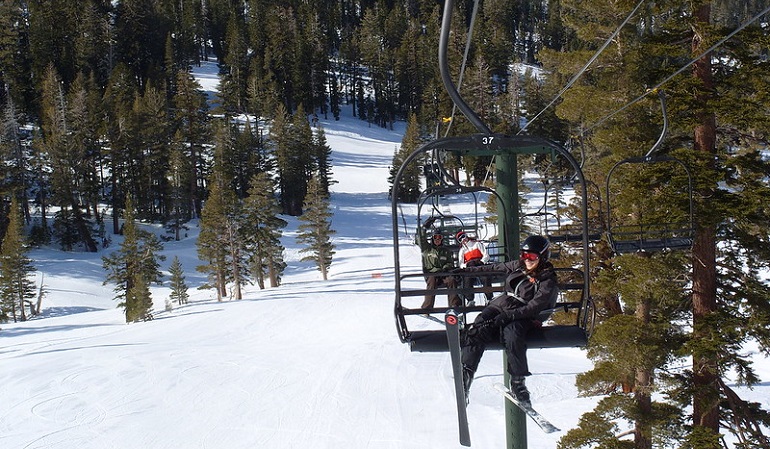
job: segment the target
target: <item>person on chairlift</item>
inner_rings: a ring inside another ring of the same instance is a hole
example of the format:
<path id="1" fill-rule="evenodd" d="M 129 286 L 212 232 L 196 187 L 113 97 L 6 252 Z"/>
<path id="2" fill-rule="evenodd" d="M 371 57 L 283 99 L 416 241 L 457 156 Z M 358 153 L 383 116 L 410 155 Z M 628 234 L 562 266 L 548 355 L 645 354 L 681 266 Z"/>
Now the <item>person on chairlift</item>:
<path id="1" fill-rule="evenodd" d="M 439 233 L 432 234 L 430 243 L 422 254 L 423 271 L 425 274 L 426 285 L 428 290 L 434 290 L 440 286 L 444 286 L 451 289 L 457 288 L 457 283 L 455 277 L 450 275 L 430 275 L 430 273 L 438 273 L 442 272 L 447 273 L 454 269 L 454 261 L 453 254 L 451 249 L 443 245 L 443 235 Z M 421 309 L 428 309 L 433 308 L 435 303 L 435 294 L 426 294 Z M 457 293 L 449 293 L 449 307 L 457 307 L 461 305 L 461 301 Z"/>
<path id="2" fill-rule="evenodd" d="M 456 235 L 456 240 L 460 245 L 458 256 L 459 268 L 464 268 L 482 265 L 487 263 L 489 259 L 489 255 L 485 246 L 474 237 L 461 230 Z M 462 277 L 462 284 L 463 288 L 472 288 L 474 283 L 474 278 L 470 277 Z M 479 278 L 485 287 L 491 287 L 491 281 L 488 276 Z M 474 295 L 471 293 L 465 296 L 466 303 L 469 305 L 474 305 Z M 492 298 L 492 292 L 485 293 L 488 303 Z"/>
<path id="3" fill-rule="evenodd" d="M 468 267 L 458 271 L 468 272 L 503 271 L 507 273 L 503 293 L 494 298 L 482 311 L 467 329 L 462 345 L 463 383 L 467 397 L 474 375 L 487 344 L 498 341 L 503 341 L 506 350 L 511 391 L 518 400 L 526 405 L 530 405 L 530 395 L 525 384 L 525 377 L 530 375 L 527 361 L 525 336 L 531 329 L 541 326 L 543 321 L 547 319 L 548 310 L 555 306 L 559 290 L 555 271 L 550 261 L 550 243 L 545 237 L 534 235 L 525 239 L 521 246 L 520 257 L 516 260 L 501 263 Z"/>

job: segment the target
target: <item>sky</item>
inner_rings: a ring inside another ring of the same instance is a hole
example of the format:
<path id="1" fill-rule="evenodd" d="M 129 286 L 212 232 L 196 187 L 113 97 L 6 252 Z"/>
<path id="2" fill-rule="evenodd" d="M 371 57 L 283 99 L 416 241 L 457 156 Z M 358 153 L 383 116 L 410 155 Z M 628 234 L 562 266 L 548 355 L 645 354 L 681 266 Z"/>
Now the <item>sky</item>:
<path id="1" fill-rule="evenodd" d="M 302 261 L 295 239 L 298 221 L 290 216 L 283 240 L 288 266 L 280 288 L 245 287 L 243 300 L 216 301 L 215 291 L 196 288 L 206 281 L 196 270 L 196 222 L 181 240 L 164 243 L 165 271 L 175 255 L 182 263 L 190 293 L 190 303 L 165 311 L 168 286 L 152 286 L 155 310 L 153 321 L 128 324 L 114 299 L 113 285 L 105 285 L 101 257 L 119 248 L 119 238 L 115 235 L 111 246 L 97 254 L 64 252 L 52 247 L 30 251 L 37 271 L 36 282 L 46 288 L 42 315 L 26 322 L 0 325 L 0 449 L 133 449 L 146 448 L 255 449 L 405 449 L 460 448 L 451 364 L 448 353 L 413 353 L 398 339 L 393 314 L 394 294 L 391 206 L 387 197 L 389 164 L 405 130 L 400 122 L 392 132 L 351 118 L 347 106 L 340 121 L 319 117 L 332 152 L 334 184 L 331 199 L 336 251 L 327 282 L 312 264 Z M 563 431 L 547 435 L 528 420 L 527 439 L 530 449 L 555 449 L 558 440 L 601 398 L 578 396 L 574 377 L 593 366 L 581 348 L 529 350 L 531 376 L 528 381 L 534 407 Z M 492 385 L 502 381 L 502 353 L 486 351 L 472 386 L 468 411 L 472 448 L 505 448 L 504 400 Z M 759 402 L 770 410 L 770 362 L 753 352 L 757 373 L 764 381 L 752 390 L 735 387 L 744 398 Z M 204 90 L 216 90 L 215 66 L 211 63 L 197 70 Z M 161 235 L 160 227 L 147 227 Z"/>

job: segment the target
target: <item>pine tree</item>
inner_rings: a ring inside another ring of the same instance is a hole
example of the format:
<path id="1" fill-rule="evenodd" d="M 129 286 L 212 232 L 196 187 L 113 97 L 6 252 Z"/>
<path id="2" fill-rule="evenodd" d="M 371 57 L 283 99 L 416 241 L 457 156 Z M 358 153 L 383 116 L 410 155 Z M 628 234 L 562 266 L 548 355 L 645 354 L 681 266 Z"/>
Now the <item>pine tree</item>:
<path id="1" fill-rule="evenodd" d="M 109 144 L 104 159 L 104 164 L 109 170 L 109 201 L 111 209 L 113 234 L 120 234 L 120 223 L 119 219 L 126 201 L 126 192 L 129 188 L 127 179 L 134 146 L 132 139 L 133 132 L 128 125 L 131 117 L 134 98 L 137 90 L 136 81 L 131 75 L 125 65 L 119 64 L 112 70 L 108 84 L 103 97 L 106 117 L 105 127 L 107 140 Z"/>
<path id="2" fill-rule="evenodd" d="M 83 209 L 85 217 L 94 217 L 94 221 L 101 222 L 98 210 L 98 204 L 100 200 L 100 183 L 99 174 L 101 154 L 101 144 L 102 136 L 100 126 L 102 116 L 101 99 L 93 80 L 79 73 L 72 84 L 66 100 L 67 110 L 67 121 L 70 133 L 67 139 L 69 148 L 66 162 L 75 164 L 70 167 L 73 173 L 72 181 L 77 187 L 77 193 L 81 199 L 79 208 Z"/>
<path id="3" fill-rule="evenodd" d="M 266 43 L 264 49 L 264 65 L 266 72 L 264 78 L 269 80 L 265 85 L 272 91 L 266 94 L 268 98 L 276 98 L 288 111 L 292 111 L 297 105 L 293 73 L 297 64 L 296 45 L 299 40 L 297 19 L 291 8 L 281 5 L 270 5 L 266 16 L 272 19 L 265 22 Z"/>
<path id="4" fill-rule="evenodd" d="M 226 197 L 228 196 L 220 182 L 212 182 L 209 186 L 209 194 L 201 214 L 199 235 L 196 241 L 198 258 L 205 263 L 196 267 L 197 271 L 207 274 L 209 282 L 201 288 L 214 288 L 217 293 L 217 300 L 222 301 L 227 295 L 226 283 L 228 276 L 228 264 L 227 257 L 229 249 L 227 235 L 227 202 Z"/>
<path id="5" fill-rule="evenodd" d="M 329 199 L 322 193 L 318 179 L 315 175 L 310 180 L 307 197 L 304 203 L 304 213 L 300 218 L 299 233 L 297 237 L 298 243 L 306 245 L 299 253 L 309 253 L 300 260 L 314 262 L 321 273 L 324 280 L 327 280 L 329 267 L 331 266 L 335 247 L 331 241 L 331 236 L 337 232 L 331 229 L 332 214 L 329 208 Z"/>
<path id="6" fill-rule="evenodd" d="M 290 121 L 288 115 L 282 105 L 278 106 L 273 124 L 270 130 L 270 137 L 273 143 L 279 177 L 280 199 L 283 213 L 293 216 L 299 216 L 302 212 L 302 204 L 306 194 L 308 181 L 313 168 L 313 135 L 303 109 L 301 105 Z"/>
<path id="7" fill-rule="evenodd" d="M 27 321 L 25 306 L 36 294 L 35 282 L 28 276 L 36 270 L 27 254 L 28 251 L 22 229 L 22 212 L 18 201 L 15 197 L 11 203 L 11 208 L 9 212 L 9 222 L 0 249 L 0 321 L 5 321 L 9 319 Z M 31 306 L 30 308 L 32 313 L 36 312 Z"/>
<path id="8" fill-rule="evenodd" d="M 169 219 L 166 223 L 166 227 L 169 232 L 174 234 L 174 240 L 178 242 L 181 238 L 181 230 L 186 229 L 185 224 L 191 216 L 191 198 L 188 194 L 189 181 L 187 181 L 191 171 L 188 165 L 188 160 L 184 157 L 182 138 L 177 131 L 171 150 L 169 157 L 169 171 L 168 171 L 170 194 L 168 199 L 170 211 L 170 215 Z"/>
<path id="9" fill-rule="evenodd" d="M 433 40 L 426 29 L 425 23 L 416 18 L 409 18 L 406 27 L 404 36 L 399 47 L 396 52 L 395 70 L 398 87 L 398 99 L 400 114 L 410 111 L 421 111 L 424 106 L 420 104 L 431 79 L 437 75 L 437 68 L 435 62 L 435 57 L 437 42 Z"/>
<path id="10" fill-rule="evenodd" d="M 189 299 L 188 288 L 185 279 L 183 268 L 177 256 L 175 256 L 169 268 L 169 271 L 171 275 L 170 280 L 170 284 L 171 292 L 169 297 L 171 301 L 176 301 L 178 305 L 187 304 Z"/>
<path id="11" fill-rule="evenodd" d="M 315 159 L 315 165 L 318 178 L 321 185 L 321 190 L 323 194 L 328 196 L 330 192 L 330 186 L 338 182 L 332 179 L 332 163 L 331 156 L 332 150 L 328 145 L 323 127 L 319 127 L 313 135 L 313 144 Z"/>
<path id="12" fill-rule="evenodd" d="M 115 50 L 115 60 L 129 68 L 135 79 L 139 80 L 142 85 L 152 79 L 162 82 L 163 76 L 162 69 L 165 53 L 166 37 L 171 30 L 171 18 L 163 14 L 160 7 L 160 2 L 145 0 L 124 0 L 116 4 L 114 11 L 114 34 L 122 38 L 116 41 Z"/>
<path id="13" fill-rule="evenodd" d="M 397 149 L 394 155 L 390 170 L 390 175 L 388 180 L 391 185 L 391 193 L 393 184 L 396 175 L 401 168 L 407 157 L 417 149 L 421 143 L 419 135 L 419 124 L 418 126 L 416 115 L 412 114 L 409 121 L 401 146 Z M 416 202 L 420 194 L 421 190 L 420 173 L 422 158 L 418 158 L 405 168 L 405 172 L 401 175 L 401 183 L 399 186 L 399 197 L 395 199 L 396 201 L 410 203 Z"/>
<path id="14" fill-rule="evenodd" d="M 274 183 L 266 172 L 255 174 L 251 181 L 249 195 L 244 202 L 243 211 L 243 221 L 240 227 L 245 250 L 249 255 L 250 275 L 262 290 L 266 286 L 265 280 L 269 279 L 271 287 L 277 287 L 286 266 L 283 256 L 284 248 L 281 243 L 282 229 L 287 226 L 287 222 L 278 216 L 281 210 L 278 200 L 274 193 Z"/>
<path id="15" fill-rule="evenodd" d="M 128 192 L 133 195 L 137 211 L 137 218 L 150 220 L 159 221 L 171 215 L 165 208 L 166 204 L 165 199 L 169 194 L 168 175 L 170 146 L 173 136 L 168 115 L 168 105 L 166 99 L 166 94 L 163 89 L 155 88 L 153 83 L 149 82 L 146 86 L 142 96 L 136 98 L 132 120 L 134 128 L 134 138 L 138 147 L 135 159 L 129 162 L 134 167 L 130 172 L 134 179 L 130 181 L 133 187 Z M 153 126 L 146 126 L 150 122 Z"/>
<path id="16" fill-rule="evenodd" d="M 131 283 L 126 292 L 125 297 L 125 306 L 126 322 L 129 323 L 152 320 L 152 310 L 153 306 L 151 294 L 149 286 L 143 273 L 140 271 L 133 274 Z"/>
<path id="17" fill-rule="evenodd" d="M 78 237 L 78 243 L 82 243 L 89 252 L 97 252 L 97 247 L 91 232 L 90 225 L 83 213 L 79 199 L 79 186 L 85 184 L 80 171 L 81 167 L 89 165 L 82 162 L 85 156 L 81 141 L 75 141 L 75 134 L 81 135 L 79 126 L 86 122 L 80 120 L 81 105 L 76 101 L 72 102 L 72 109 L 68 109 L 67 100 L 59 76 L 51 65 L 46 73 L 43 85 L 42 118 L 43 143 L 52 167 L 51 179 L 54 195 L 53 202 L 62 208 L 59 215 L 59 220 L 72 219 L 64 227 L 75 229 Z"/>
<path id="18" fill-rule="evenodd" d="M 253 127 L 251 120 L 247 120 L 242 126 L 236 125 L 233 129 L 234 138 L 232 150 L 228 155 L 228 159 L 233 171 L 233 188 L 238 198 L 241 199 L 245 198 L 249 189 L 249 182 L 256 173 L 267 169 L 271 166 L 271 162 L 267 156 L 262 140 L 258 134 L 259 129 Z"/>
<path id="19" fill-rule="evenodd" d="M 207 144 L 209 143 L 210 125 L 207 113 L 208 107 L 205 95 L 200 91 L 201 87 L 188 70 L 178 71 L 176 85 L 178 90 L 174 93 L 172 102 L 174 106 L 173 118 L 178 125 L 175 141 L 182 146 L 182 150 L 188 160 L 182 165 L 188 170 L 187 174 L 182 176 L 186 183 L 185 193 L 183 197 L 187 200 L 182 203 L 181 215 L 184 221 L 200 216 L 204 194 L 199 186 L 203 184 L 203 180 L 208 170 L 208 164 L 209 155 L 206 150 Z"/>
<path id="20" fill-rule="evenodd" d="M 27 167 L 28 159 L 21 141 L 19 115 L 16 110 L 13 100 L 9 98 L 4 109 L 0 114 L 0 155 L 6 163 L 2 168 L 0 186 L 0 192 L 19 192 L 23 195 L 22 204 L 27 204 L 27 195 L 31 177 Z M 23 215 L 28 222 L 29 212 L 26 210 Z"/>
<path id="21" fill-rule="evenodd" d="M 247 280 L 246 257 L 243 251 L 243 244 L 239 238 L 241 215 L 240 207 L 232 186 L 231 168 L 226 161 L 226 154 L 231 142 L 229 137 L 230 124 L 222 123 L 217 134 L 217 143 L 215 147 L 214 164 L 209 180 L 209 195 L 202 212 L 200 226 L 201 230 L 197 242 L 199 259 L 209 263 L 195 267 L 199 271 L 208 274 L 209 283 L 206 287 L 216 289 L 218 302 L 227 295 L 227 283 L 232 282 L 235 288 L 234 295 L 235 299 L 241 299 L 241 287 Z"/>
<path id="22" fill-rule="evenodd" d="M 246 37 L 245 25 L 240 14 L 231 14 L 227 24 L 227 37 L 223 42 L 224 57 L 222 59 L 225 72 L 221 79 L 219 91 L 219 95 L 223 100 L 223 107 L 230 113 L 239 113 L 244 111 L 246 106 L 246 88 L 248 73 L 248 51 Z"/>
<path id="23" fill-rule="evenodd" d="M 151 318 L 152 302 L 149 290 L 149 284 L 153 282 L 160 283 L 162 279 L 162 274 L 159 268 L 159 261 L 165 260 L 165 256 L 157 254 L 163 248 L 158 238 L 152 233 L 141 229 L 137 226 L 133 202 L 130 197 L 126 200 L 123 230 L 123 241 L 118 250 L 114 251 L 111 255 L 102 257 L 104 269 L 109 272 L 103 284 L 114 283 L 115 299 L 120 301 L 118 306 L 124 308 L 127 323 L 144 320 Z"/>
<path id="24" fill-rule="evenodd" d="M 29 46 L 29 22 L 24 19 L 25 10 L 23 6 L 26 2 L 19 0 L 0 2 L 0 68 L 0 104 L 7 104 L 12 102 L 20 112 L 31 114 L 35 109 L 33 98 L 36 94 L 32 80 L 31 57 Z"/>

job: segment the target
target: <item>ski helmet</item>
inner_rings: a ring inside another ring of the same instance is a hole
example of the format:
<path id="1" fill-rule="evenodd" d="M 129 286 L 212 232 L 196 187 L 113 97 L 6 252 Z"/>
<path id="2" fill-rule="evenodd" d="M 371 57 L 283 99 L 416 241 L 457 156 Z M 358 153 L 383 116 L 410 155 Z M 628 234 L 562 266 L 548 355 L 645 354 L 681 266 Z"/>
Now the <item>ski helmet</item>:
<path id="1" fill-rule="evenodd" d="M 461 230 L 461 231 L 458 232 L 455 237 L 457 242 L 462 242 L 467 236 L 465 232 Z"/>
<path id="2" fill-rule="evenodd" d="M 544 262 L 548 260 L 550 256 L 550 250 L 549 252 L 550 242 L 546 238 L 539 235 L 534 235 L 527 237 L 521 245 L 521 251 L 524 252 L 536 253 L 540 256 L 540 260 Z"/>

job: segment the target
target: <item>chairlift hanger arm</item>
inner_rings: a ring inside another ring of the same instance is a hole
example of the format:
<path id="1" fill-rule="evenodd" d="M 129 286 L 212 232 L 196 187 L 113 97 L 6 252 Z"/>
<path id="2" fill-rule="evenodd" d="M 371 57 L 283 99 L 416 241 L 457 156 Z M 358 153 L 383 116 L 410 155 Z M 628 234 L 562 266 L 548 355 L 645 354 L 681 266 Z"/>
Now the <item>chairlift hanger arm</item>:
<path id="1" fill-rule="evenodd" d="M 461 97 L 453 81 L 449 72 L 447 51 L 451 26 L 452 12 L 454 9 L 454 0 L 445 0 L 439 43 L 439 65 L 441 77 L 446 90 L 448 94 L 454 103 L 479 132 L 486 134 L 492 134 L 491 130 Z"/>
<path id="2" fill-rule="evenodd" d="M 438 149 L 434 149 L 431 154 L 432 159 L 438 168 L 441 173 L 440 182 L 444 183 L 445 182 L 450 185 L 456 185 L 460 182 L 454 178 L 449 171 L 445 168 L 443 159 L 441 157 Z"/>
<path id="3" fill-rule="evenodd" d="M 668 130 L 669 123 L 668 122 L 668 118 L 666 104 L 665 92 L 662 90 L 660 90 L 658 95 L 660 100 L 663 120 L 663 127 L 657 141 L 645 156 L 646 158 L 651 157 L 653 153 L 657 151 L 657 150 L 663 142 Z"/>

